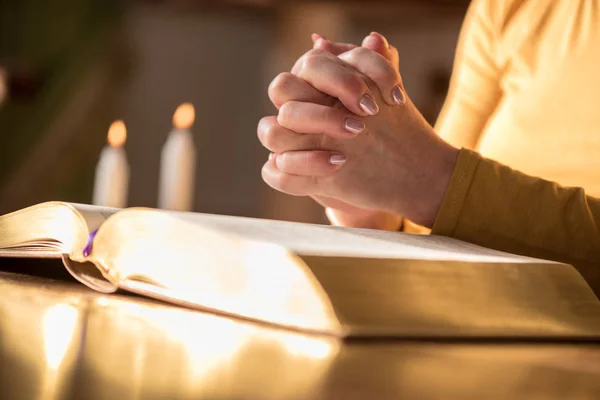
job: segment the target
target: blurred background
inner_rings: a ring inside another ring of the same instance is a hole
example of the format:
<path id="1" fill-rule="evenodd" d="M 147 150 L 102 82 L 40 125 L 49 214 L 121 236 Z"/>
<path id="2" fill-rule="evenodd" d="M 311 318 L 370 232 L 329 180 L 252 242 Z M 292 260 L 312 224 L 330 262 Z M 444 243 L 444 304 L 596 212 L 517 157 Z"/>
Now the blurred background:
<path id="1" fill-rule="evenodd" d="M 197 150 L 196 188 L 193 211 L 325 223 L 322 209 L 308 198 L 296 198 L 275 192 L 262 182 L 259 170 L 269 154 L 256 139 L 256 124 L 262 116 L 276 114 L 266 95 L 269 82 L 280 72 L 289 71 L 295 60 L 313 46 L 309 35 L 315 31 L 333 40 L 358 43 L 373 30 L 383 33 L 400 51 L 402 76 L 408 93 L 430 122 L 434 122 L 446 94 L 458 34 L 469 0 L 370 0 L 341 2 L 266 0 L 148 0 L 144 1 L 94 0 L 0 0 L 0 214 L 47 200 L 59 200 L 90 203 L 99 153 L 105 144 L 108 127 L 114 119 L 123 119 L 127 127 L 126 149 L 131 173 L 127 206 L 157 207 L 160 152 L 171 128 L 173 112 L 182 102 L 191 102 L 196 108 L 196 121 L 192 129 Z"/>

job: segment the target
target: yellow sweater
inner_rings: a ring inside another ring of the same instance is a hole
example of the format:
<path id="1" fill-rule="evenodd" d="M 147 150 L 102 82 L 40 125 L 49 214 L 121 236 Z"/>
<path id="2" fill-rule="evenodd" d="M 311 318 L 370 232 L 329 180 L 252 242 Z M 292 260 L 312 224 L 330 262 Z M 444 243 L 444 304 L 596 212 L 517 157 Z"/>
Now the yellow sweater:
<path id="1" fill-rule="evenodd" d="M 600 199 L 587 196 L 582 188 L 566 188 L 542 179 L 528 176 L 496 162 L 483 158 L 477 153 L 464 149 L 460 153 L 446 194 L 432 230 L 432 234 L 449 236 L 486 247 L 523 255 L 565 262 L 577 268 L 596 294 L 600 298 Z"/>
<path id="2" fill-rule="evenodd" d="M 449 94 L 436 126 L 437 132 L 453 145 L 477 150 L 483 155 L 531 175 L 538 176 L 568 186 L 584 187 L 588 194 L 600 197 L 600 0 L 474 0 L 469 8 L 459 40 Z"/>

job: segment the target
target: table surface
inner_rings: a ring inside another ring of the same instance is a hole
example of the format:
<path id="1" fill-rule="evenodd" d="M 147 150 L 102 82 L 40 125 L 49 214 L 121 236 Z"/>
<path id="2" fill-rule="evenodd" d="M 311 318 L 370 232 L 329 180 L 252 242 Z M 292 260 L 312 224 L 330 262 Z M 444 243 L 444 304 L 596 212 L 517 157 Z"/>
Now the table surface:
<path id="1" fill-rule="evenodd" d="M 599 399 L 600 393 L 600 343 L 471 342 L 381 341 L 343 341 L 330 337 L 303 334 L 169 306 L 154 301 L 127 295 L 104 295 L 90 290 L 77 283 L 5 272 L 0 272 L 0 399 L 192 399 L 454 399 Z"/>

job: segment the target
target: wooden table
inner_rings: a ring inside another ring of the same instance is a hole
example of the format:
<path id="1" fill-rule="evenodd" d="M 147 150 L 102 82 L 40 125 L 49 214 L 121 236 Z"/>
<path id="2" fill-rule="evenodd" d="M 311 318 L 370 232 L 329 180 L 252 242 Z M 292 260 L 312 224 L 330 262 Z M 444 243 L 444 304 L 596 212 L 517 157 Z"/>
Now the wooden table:
<path id="1" fill-rule="evenodd" d="M 91 291 L 77 283 L 4 272 L 0 272 L 0 398 L 5 399 L 302 399 L 552 399 L 600 399 L 600 343 L 471 342 L 367 341 L 340 341 L 332 337 L 306 335 L 187 310 L 128 295 L 103 295 Z"/>

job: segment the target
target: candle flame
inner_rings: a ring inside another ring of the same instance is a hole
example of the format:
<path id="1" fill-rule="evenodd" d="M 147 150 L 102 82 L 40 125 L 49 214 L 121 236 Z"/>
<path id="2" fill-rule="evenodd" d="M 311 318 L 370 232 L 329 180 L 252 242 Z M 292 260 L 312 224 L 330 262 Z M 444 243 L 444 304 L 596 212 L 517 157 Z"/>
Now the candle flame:
<path id="1" fill-rule="evenodd" d="M 122 120 L 117 120 L 112 123 L 109 129 L 107 137 L 108 144 L 112 147 L 121 147 L 125 144 L 127 134 L 126 131 L 126 126 Z"/>
<path id="2" fill-rule="evenodd" d="M 174 114 L 173 119 L 173 125 L 178 129 L 189 129 L 193 125 L 195 118 L 195 111 L 194 106 L 190 103 L 183 103 L 177 108 Z"/>

